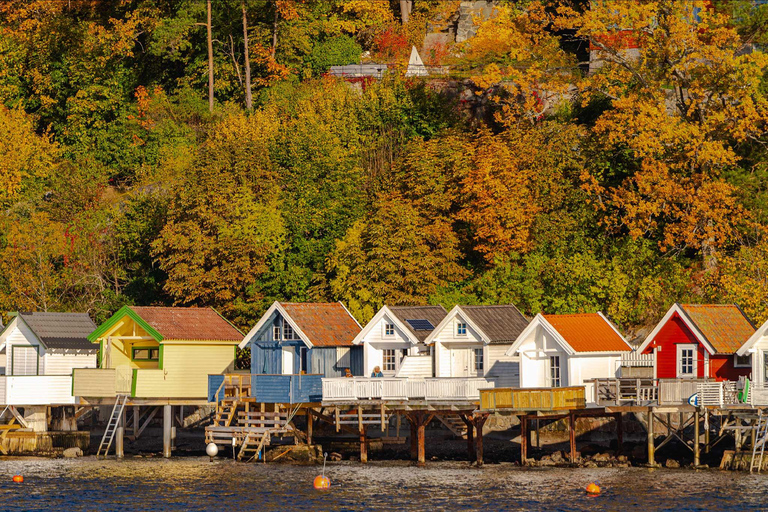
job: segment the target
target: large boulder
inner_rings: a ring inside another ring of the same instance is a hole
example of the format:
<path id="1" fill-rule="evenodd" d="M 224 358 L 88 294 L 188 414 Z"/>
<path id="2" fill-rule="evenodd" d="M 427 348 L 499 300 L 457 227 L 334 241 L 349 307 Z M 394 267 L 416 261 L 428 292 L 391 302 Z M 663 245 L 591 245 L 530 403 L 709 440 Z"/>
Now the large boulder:
<path id="1" fill-rule="evenodd" d="M 76 458 L 81 457 L 83 456 L 83 452 L 81 448 L 79 447 L 70 447 L 72 448 L 68 448 L 63 451 L 63 457 L 68 458 Z"/>

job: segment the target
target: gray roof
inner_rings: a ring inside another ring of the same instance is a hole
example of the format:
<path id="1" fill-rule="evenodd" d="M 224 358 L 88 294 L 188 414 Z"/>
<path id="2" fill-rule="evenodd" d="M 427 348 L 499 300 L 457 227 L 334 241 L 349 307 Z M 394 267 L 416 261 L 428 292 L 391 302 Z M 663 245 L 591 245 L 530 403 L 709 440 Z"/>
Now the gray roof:
<path id="1" fill-rule="evenodd" d="M 524 329 L 528 326 L 529 322 L 523 314 L 513 305 L 488 305 L 486 306 L 461 306 L 461 311 L 468 316 L 471 321 L 480 328 L 485 335 L 489 338 L 489 343 L 494 344 L 506 344 L 513 343 Z"/>
<path id="2" fill-rule="evenodd" d="M 86 313 L 31 312 L 33 313 L 19 313 L 18 315 L 31 329 L 43 345 L 52 349 L 63 349 L 98 350 L 98 345 L 87 340 L 87 336 L 96 330 L 97 326 Z"/>
<path id="3" fill-rule="evenodd" d="M 430 322 L 434 328 L 442 321 L 448 312 L 440 305 L 436 306 L 387 306 L 393 315 L 397 317 L 415 338 L 422 342 L 430 335 L 433 329 L 429 330 L 415 330 L 406 320 L 426 320 Z"/>

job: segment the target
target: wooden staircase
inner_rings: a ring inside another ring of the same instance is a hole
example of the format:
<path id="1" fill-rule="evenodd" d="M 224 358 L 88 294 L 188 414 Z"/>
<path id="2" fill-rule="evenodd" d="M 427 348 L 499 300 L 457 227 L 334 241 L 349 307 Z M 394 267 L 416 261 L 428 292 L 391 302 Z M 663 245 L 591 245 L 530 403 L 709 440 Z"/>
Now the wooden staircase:
<path id="1" fill-rule="evenodd" d="M 239 404 L 238 398 L 232 398 L 228 397 L 223 399 L 217 406 L 213 422 L 214 426 L 230 426 L 236 415 Z"/>
<path id="2" fill-rule="evenodd" d="M 466 438 L 467 436 L 468 429 L 464 421 L 460 418 L 458 414 L 452 414 L 450 415 L 436 415 L 435 417 L 445 426 L 458 438 Z"/>

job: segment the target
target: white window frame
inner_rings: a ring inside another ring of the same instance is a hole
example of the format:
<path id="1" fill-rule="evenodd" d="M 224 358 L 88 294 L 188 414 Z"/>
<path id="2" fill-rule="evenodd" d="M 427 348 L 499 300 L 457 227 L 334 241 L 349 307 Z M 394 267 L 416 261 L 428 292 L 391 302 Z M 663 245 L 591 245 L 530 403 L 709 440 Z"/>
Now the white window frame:
<path id="1" fill-rule="evenodd" d="M 398 363 L 397 359 L 397 355 L 398 349 L 391 348 L 382 349 L 382 372 L 396 372 Z M 387 360 L 391 358 L 391 362 Z M 391 365 L 391 368 L 388 366 Z"/>
<path id="2" fill-rule="evenodd" d="M 288 323 L 284 320 L 283 323 L 283 340 L 292 340 L 296 339 L 295 336 L 295 332 L 290 324 Z"/>
<path id="3" fill-rule="evenodd" d="M 698 374 L 698 348 L 696 344 L 678 344 L 676 347 L 676 369 L 677 378 L 697 378 Z M 683 373 L 683 351 L 692 350 L 692 358 L 691 365 L 692 373 Z"/>
<path id="4" fill-rule="evenodd" d="M 562 387 L 562 370 L 561 359 L 560 355 L 550 355 L 549 360 L 548 377 L 550 386 L 548 387 L 557 388 Z"/>
<path id="5" fill-rule="evenodd" d="M 473 367 L 476 374 L 480 375 L 484 375 L 484 348 L 473 348 Z"/>
<path id="6" fill-rule="evenodd" d="M 384 337 L 394 337 L 395 333 L 395 328 L 393 323 L 385 323 L 384 326 Z"/>
<path id="7" fill-rule="evenodd" d="M 456 327 L 456 332 L 457 336 L 467 336 L 467 323 L 465 322 L 457 322 Z"/>
<path id="8" fill-rule="evenodd" d="M 737 355 L 739 354 L 734 354 L 734 360 L 733 362 L 734 368 L 751 368 L 752 366 L 752 355 L 751 353 L 747 353 L 744 357 L 748 357 L 748 363 L 744 364 L 740 364 L 738 361 L 740 356 Z"/>
<path id="9" fill-rule="evenodd" d="M 280 324 L 275 324 L 277 325 L 273 325 L 273 340 L 275 341 L 279 341 L 281 340 L 281 336 L 282 330 Z"/>

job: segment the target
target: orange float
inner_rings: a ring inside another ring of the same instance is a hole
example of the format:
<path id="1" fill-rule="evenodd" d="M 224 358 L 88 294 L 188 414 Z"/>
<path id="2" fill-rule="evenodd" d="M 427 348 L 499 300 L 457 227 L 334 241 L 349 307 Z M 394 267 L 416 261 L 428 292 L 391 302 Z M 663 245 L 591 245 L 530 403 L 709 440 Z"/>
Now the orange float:
<path id="1" fill-rule="evenodd" d="M 329 478 L 325 476 L 319 475 L 314 480 L 313 485 L 315 489 L 320 490 L 326 490 L 330 488 L 331 483 Z"/>
<path id="2" fill-rule="evenodd" d="M 596 496 L 600 494 L 601 490 L 600 486 L 595 483 L 591 483 L 587 485 L 586 489 L 586 493 L 591 496 Z"/>
<path id="3" fill-rule="evenodd" d="M 24 479 L 22 475 L 16 475 L 11 479 L 16 483 L 23 483 Z"/>

